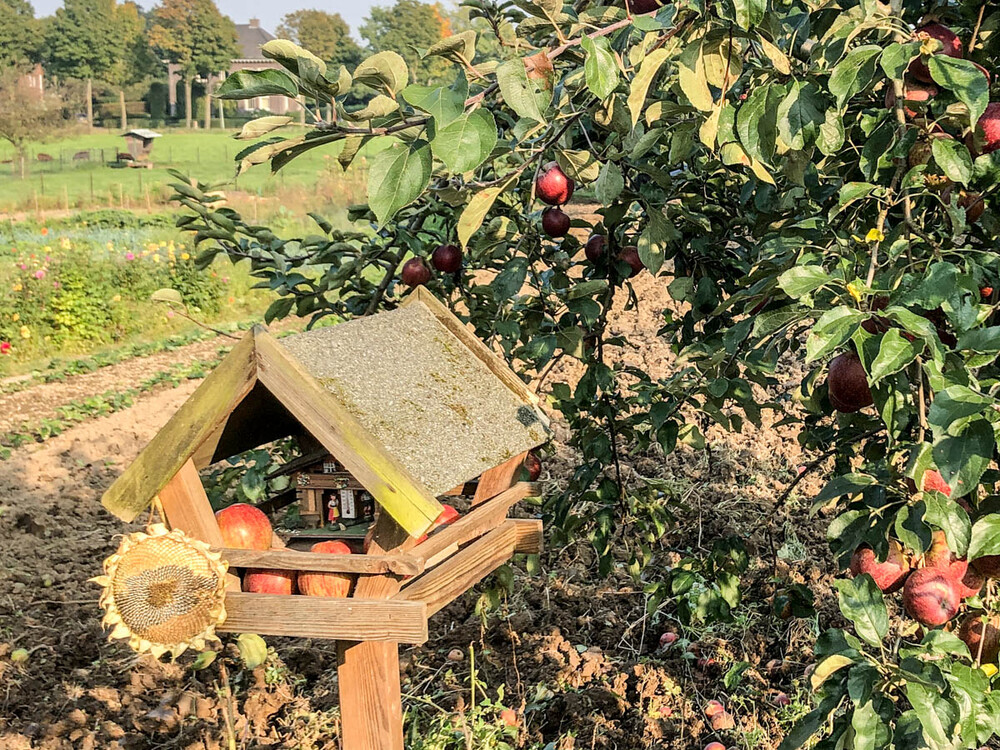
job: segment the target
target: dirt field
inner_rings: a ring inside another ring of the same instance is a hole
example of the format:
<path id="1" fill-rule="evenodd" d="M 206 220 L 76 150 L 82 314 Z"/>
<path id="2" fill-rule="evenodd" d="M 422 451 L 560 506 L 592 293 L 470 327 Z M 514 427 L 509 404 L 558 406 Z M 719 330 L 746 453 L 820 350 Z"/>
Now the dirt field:
<path id="1" fill-rule="evenodd" d="M 742 437 L 709 432 L 711 451 L 632 457 L 626 471 L 675 480 L 685 487 L 686 508 L 678 526 L 661 541 L 664 555 L 704 551 L 720 536 L 740 535 L 750 548 L 751 569 L 742 582 L 744 598 L 764 604 L 741 607 L 735 623 L 724 628 L 685 630 L 669 618 L 670 607 L 647 616 L 642 585 L 625 576 L 598 579 L 592 552 L 586 542 L 545 553 L 540 574 L 530 578 L 517 566 L 512 592 L 499 609 L 482 617 L 475 612 L 476 595 L 467 595 L 434 617 L 428 644 L 401 649 L 405 703 L 412 728 L 445 710 L 459 717 L 469 711 L 469 647 L 475 648 L 477 677 L 492 698 L 503 684 L 506 705 L 519 711 L 521 747 L 699 749 L 712 738 L 741 748 L 773 748 L 807 702 L 801 673 L 809 660 L 814 622 L 768 616 L 768 601 L 779 581 L 807 582 L 816 593 L 823 627 L 836 622 L 836 603 L 829 590 L 833 571 L 823 538 L 824 520 L 809 523 L 796 496 L 810 497 L 822 482 L 813 477 L 801 484 L 785 513 L 766 510 L 805 460 L 791 435 L 749 427 Z M 116 544 L 115 535 L 129 530 L 99 507 L 99 496 L 198 383 L 146 395 L 132 408 L 76 427 L 40 445 L 20 449 L 0 465 L 0 693 L 0 749 L 33 748 L 336 748 L 336 657 L 333 643 L 269 638 L 277 654 L 253 674 L 242 672 L 233 647 L 206 670 L 191 671 L 191 654 L 172 664 L 136 657 L 125 645 L 109 644 L 102 632 L 95 585 L 87 583 Z M 641 276 L 638 280 L 640 308 L 613 316 L 614 332 L 626 334 L 637 348 L 619 355 L 641 363 L 655 375 L 669 371 L 670 352 L 655 336 L 668 282 Z M 89 390 L 126 386 L 136 377 L 135 364 L 102 370 L 98 384 L 81 377 L 3 397 L 4 416 L 49 408 Z M 557 439 L 556 456 L 547 462 L 542 480 L 555 488 L 570 474 L 575 458 Z M 736 722 L 732 729 L 712 733 L 701 712 L 709 698 L 725 701 Z M 727 689 L 723 677 L 736 661 L 750 664 L 736 684 Z M 195 358 L 223 342 L 214 341 L 164 356 Z M 678 631 L 683 639 L 665 651 L 657 645 L 664 630 Z M 780 690 L 793 698 L 790 707 L 776 707 L 772 701 Z M 779 559 L 771 556 L 769 534 L 787 550 Z M 28 649 L 27 662 L 11 662 L 12 649 Z M 227 665 L 232 699 L 226 697 L 221 664 Z M 796 518 L 794 535 L 789 533 L 787 512 Z"/>

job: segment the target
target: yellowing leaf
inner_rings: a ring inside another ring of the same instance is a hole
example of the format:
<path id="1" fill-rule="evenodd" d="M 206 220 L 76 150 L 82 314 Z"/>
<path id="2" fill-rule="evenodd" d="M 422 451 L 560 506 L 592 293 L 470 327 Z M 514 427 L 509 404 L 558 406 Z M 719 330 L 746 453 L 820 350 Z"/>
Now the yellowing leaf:
<path id="1" fill-rule="evenodd" d="M 852 281 L 847 285 L 847 289 L 852 298 L 856 301 L 860 302 L 862 298 L 862 291 L 863 287 L 856 281 Z"/>
<path id="2" fill-rule="evenodd" d="M 709 116 L 702 124 L 699 130 L 699 137 L 703 144 L 709 148 L 714 150 L 719 130 L 719 123 L 722 111 L 722 107 L 716 107 Z"/>
<path id="3" fill-rule="evenodd" d="M 885 236 L 883 232 L 876 228 L 872 228 L 867 234 L 865 240 L 867 242 L 881 242 L 885 240 Z"/>
<path id="4" fill-rule="evenodd" d="M 834 654 L 823 661 L 817 666 L 810 678 L 810 684 L 813 691 L 818 690 L 832 674 L 841 669 L 853 664 L 854 660 L 841 654 Z"/>
<path id="5" fill-rule="evenodd" d="M 457 229 L 460 242 L 463 248 L 467 246 L 469 239 L 481 226 L 487 214 L 498 196 L 516 180 L 516 174 L 500 185 L 487 188 L 478 193 L 471 199 L 460 217 Z"/>
<path id="6" fill-rule="evenodd" d="M 679 72 L 678 81 L 682 90 L 692 105 L 703 111 L 709 111 L 714 107 L 714 102 L 708 81 L 703 50 L 703 42 L 699 40 L 688 45 L 678 59 Z"/>
<path id="7" fill-rule="evenodd" d="M 664 49 L 658 49 L 644 59 L 637 74 L 632 81 L 628 101 L 628 105 L 631 116 L 631 121 L 634 127 L 641 114 L 651 84 L 659 69 L 668 57 L 668 52 Z"/>

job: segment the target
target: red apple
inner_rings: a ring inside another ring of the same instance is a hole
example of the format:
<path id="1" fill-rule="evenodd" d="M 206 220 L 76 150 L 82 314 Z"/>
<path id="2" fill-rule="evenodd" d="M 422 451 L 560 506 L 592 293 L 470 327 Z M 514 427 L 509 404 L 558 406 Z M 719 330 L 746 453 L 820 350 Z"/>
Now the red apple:
<path id="1" fill-rule="evenodd" d="M 1000 615 L 989 616 L 984 624 L 982 615 L 969 613 L 963 620 L 958 631 L 959 638 L 968 646 L 973 659 L 981 655 L 980 663 L 996 663 L 1000 652 Z M 980 641 L 983 635 L 984 625 L 986 634 L 985 641 L 982 646 L 982 651 L 980 655 Z"/>
<path id="2" fill-rule="evenodd" d="M 415 287 L 423 285 L 430 281 L 432 275 L 430 270 L 425 262 L 422 258 L 412 258 L 406 262 L 403 266 L 401 274 L 401 279 L 404 284 L 410 287 Z"/>
<path id="3" fill-rule="evenodd" d="M 905 609 L 910 616 L 925 626 L 934 627 L 945 624 L 957 614 L 960 606 L 960 600 L 955 583 L 947 572 L 936 568 L 923 568 L 914 572 L 907 578 L 903 591 L 903 601 Z"/>
<path id="4" fill-rule="evenodd" d="M 631 269 L 629 274 L 629 278 L 634 277 L 642 271 L 645 267 L 640 258 L 637 247 L 633 246 L 626 246 L 618 253 L 618 260 L 623 261 L 628 264 Z"/>
<path id="5" fill-rule="evenodd" d="M 662 634 L 659 640 L 659 644 L 661 648 L 663 648 L 673 644 L 678 640 L 678 634 L 669 631 Z"/>
<path id="6" fill-rule="evenodd" d="M 986 578 L 996 579 L 1000 579 L 1000 555 L 992 555 L 978 558 L 972 561 L 972 565 Z"/>
<path id="7" fill-rule="evenodd" d="M 533 482 L 539 478 L 542 470 L 542 464 L 540 458 L 534 451 L 530 451 L 527 455 L 524 461 L 523 466 L 527 473 L 527 477 L 528 481 Z"/>
<path id="8" fill-rule="evenodd" d="M 427 533 L 418 538 L 416 542 L 418 545 L 426 541 L 429 533 L 443 526 L 452 524 L 460 518 L 460 514 L 453 506 L 443 503 L 441 512 Z"/>
<path id="9" fill-rule="evenodd" d="M 971 139 L 969 144 L 974 156 L 981 154 L 987 154 L 1000 149 L 1000 102 L 994 102 L 989 104 L 977 124 L 977 131 L 981 133 L 981 149 L 977 149 L 975 139 Z"/>
<path id="10" fill-rule="evenodd" d="M 978 222 L 985 211 L 985 202 L 982 194 L 975 192 L 969 192 L 962 190 L 959 194 L 958 206 L 966 210 L 966 220 L 969 225 Z"/>
<path id="11" fill-rule="evenodd" d="M 287 570 L 276 570 L 248 569 L 243 579 L 243 588 L 246 592 L 289 595 L 295 593 L 296 572 Z"/>
<path id="12" fill-rule="evenodd" d="M 513 710 L 505 707 L 500 714 L 500 718 L 503 724 L 508 727 L 515 728 L 517 727 L 519 723 L 517 713 Z"/>
<path id="13" fill-rule="evenodd" d="M 556 162 L 552 161 L 543 166 L 536 179 L 536 194 L 540 200 L 550 205 L 556 206 L 566 204 L 573 195 L 575 185 L 573 180 L 566 175 Z"/>
<path id="14" fill-rule="evenodd" d="M 983 286 L 980 290 L 981 296 L 983 300 L 989 300 L 992 296 L 994 290 L 992 286 Z"/>
<path id="15" fill-rule="evenodd" d="M 304 595 L 342 598 L 346 598 L 349 594 L 354 577 L 346 573 L 303 571 L 298 574 L 297 582 L 299 591 Z M 341 541 L 325 541 L 314 544 L 309 551 L 316 553 L 337 554 L 351 554 L 350 546 Z"/>
<path id="16" fill-rule="evenodd" d="M 922 476 L 922 485 L 921 489 L 926 492 L 933 491 L 939 492 L 949 498 L 953 491 L 937 470 L 927 469 Z"/>
<path id="17" fill-rule="evenodd" d="M 645 14 L 656 10 L 661 7 L 660 0 L 628 0 L 628 6 L 632 13 L 637 14 Z"/>
<path id="18" fill-rule="evenodd" d="M 934 54 L 942 54 L 956 58 L 963 58 L 963 46 L 960 38 L 950 28 L 938 23 L 931 23 L 917 29 L 914 33 L 913 38 L 918 41 L 924 42 L 933 39 L 942 43 Z M 908 70 L 909 75 L 925 83 L 932 83 L 933 81 L 926 61 L 921 57 L 912 61 Z"/>
<path id="19" fill-rule="evenodd" d="M 707 717 L 712 717 L 725 711 L 723 704 L 716 700 L 711 700 L 705 705 L 704 712 Z"/>
<path id="20" fill-rule="evenodd" d="M 791 702 L 789 697 L 785 692 L 780 692 L 773 698 L 775 706 L 784 707 L 790 705 Z"/>
<path id="21" fill-rule="evenodd" d="M 603 235 L 594 234 L 589 238 L 585 246 L 585 255 L 589 262 L 596 264 L 603 258 L 605 253 L 606 239 Z"/>
<path id="22" fill-rule="evenodd" d="M 852 413 L 873 404 L 873 398 L 869 387 L 865 370 L 857 354 L 851 351 L 840 354 L 830 361 L 828 372 L 828 384 L 830 401 L 836 410 L 845 413 Z"/>
<path id="23" fill-rule="evenodd" d="M 906 105 L 924 105 L 939 94 L 939 89 L 932 84 L 923 84 L 912 81 L 906 81 L 903 90 L 904 112 L 908 118 L 916 118 L 921 113 Z M 887 89 L 885 97 L 885 105 L 887 109 L 894 109 L 896 101 L 895 89 L 890 85 Z"/>
<path id="24" fill-rule="evenodd" d="M 244 503 L 236 503 L 220 510 L 215 514 L 220 530 L 224 546 L 230 548 L 264 550 L 271 548 L 273 534 L 271 524 L 266 514 L 257 507 Z"/>
<path id="25" fill-rule="evenodd" d="M 705 746 L 704 750 L 727 750 L 726 748 L 722 743 L 714 741 Z"/>
<path id="26" fill-rule="evenodd" d="M 456 273 L 461 269 L 463 258 L 462 250 L 456 245 L 450 244 L 438 246 L 432 254 L 431 259 L 432 264 L 437 271 L 444 273 Z"/>
<path id="27" fill-rule="evenodd" d="M 973 565 L 967 565 L 964 575 L 957 581 L 956 589 L 961 599 L 963 599 L 978 595 L 985 584 L 985 578 Z"/>
<path id="28" fill-rule="evenodd" d="M 570 217 L 564 212 L 558 208 L 551 208 L 544 211 L 542 215 L 542 227 L 544 231 L 549 237 L 556 238 L 561 238 L 566 236 L 570 228 Z"/>
<path id="29" fill-rule="evenodd" d="M 885 592 L 893 592 L 902 587 L 910 570 L 910 564 L 900 544 L 892 539 L 889 546 L 889 553 L 885 562 L 879 562 L 873 549 L 867 545 L 863 545 L 857 548 L 852 557 L 849 570 L 853 576 L 867 574 L 871 575 L 879 589 Z"/>

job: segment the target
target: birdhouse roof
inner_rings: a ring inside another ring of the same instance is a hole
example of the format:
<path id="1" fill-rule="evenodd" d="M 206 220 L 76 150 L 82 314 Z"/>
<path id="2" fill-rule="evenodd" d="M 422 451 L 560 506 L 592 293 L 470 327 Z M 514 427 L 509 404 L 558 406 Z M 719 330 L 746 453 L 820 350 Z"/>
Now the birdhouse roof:
<path id="1" fill-rule="evenodd" d="M 281 437 L 307 432 L 335 457 L 410 534 L 421 534 L 442 510 L 435 497 L 548 440 L 548 420 L 539 407 L 539 400 L 505 364 L 426 290 L 419 289 L 398 309 L 277 340 L 259 328 L 247 334 L 107 492 L 102 503 L 125 521 L 135 518 L 189 458 L 199 468 Z"/>
<path id="2" fill-rule="evenodd" d="M 135 137 L 146 140 L 150 140 L 156 138 L 161 137 L 162 134 L 148 129 L 134 129 L 127 131 L 124 135 L 124 137 Z"/>

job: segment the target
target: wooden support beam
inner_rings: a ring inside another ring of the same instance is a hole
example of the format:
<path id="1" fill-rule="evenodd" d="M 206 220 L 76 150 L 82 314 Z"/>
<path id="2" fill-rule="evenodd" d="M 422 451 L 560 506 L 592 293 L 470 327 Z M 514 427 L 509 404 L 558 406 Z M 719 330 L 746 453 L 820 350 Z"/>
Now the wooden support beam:
<path id="1" fill-rule="evenodd" d="M 515 553 L 526 554 L 540 554 L 544 548 L 544 537 L 543 522 L 539 519 L 509 519 L 508 523 L 514 524 L 516 534 Z"/>
<path id="2" fill-rule="evenodd" d="M 182 466 L 176 475 L 160 490 L 158 497 L 168 524 L 171 529 L 180 529 L 185 533 L 214 547 L 223 545 L 221 532 L 205 490 L 193 461 L 189 459 Z M 226 575 L 226 592 L 238 592 L 242 589 L 239 577 L 232 572 Z"/>
<path id="3" fill-rule="evenodd" d="M 339 598 L 240 593 L 226 595 L 225 606 L 228 617 L 218 631 L 240 633 L 249 632 L 265 635 L 305 637 L 332 639 L 363 638 L 368 642 L 389 642 L 393 649 L 396 643 L 420 644 L 426 642 L 428 635 L 426 608 L 419 602 L 403 602 L 374 599 Z"/>
<path id="4" fill-rule="evenodd" d="M 476 506 L 510 488 L 521 476 L 523 464 L 529 452 L 526 451 L 493 468 L 488 470 L 481 475 L 473 500 L 472 505 Z"/>
<path id="5" fill-rule="evenodd" d="M 338 678 L 342 729 L 341 750 L 404 750 L 399 664 L 397 644 L 368 641 L 363 642 L 342 640 L 338 642 Z M 386 512 L 379 512 L 368 554 L 375 556 L 396 551 L 403 552 L 416 541 Z M 399 590 L 401 579 L 393 575 L 361 577 L 355 588 L 354 598 L 391 599 Z"/>
<path id="6" fill-rule="evenodd" d="M 216 551 L 220 551 L 223 557 L 232 567 L 305 571 L 336 572 L 367 575 L 393 573 L 399 575 L 417 575 L 423 572 L 424 567 L 421 561 L 409 555 L 382 555 L 338 554 L 316 553 L 283 549 L 255 550 L 224 548 Z"/>
<path id="7" fill-rule="evenodd" d="M 395 598 L 396 600 L 419 601 L 426 604 L 428 615 L 433 615 L 510 559 L 517 547 L 518 529 L 512 521 L 503 524 L 455 554 L 434 569 L 424 574 L 405 587 Z"/>
<path id="8" fill-rule="evenodd" d="M 431 567 L 459 547 L 496 528 L 503 522 L 512 506 L 519 501 L 537 492 L 537 485 L 523 482 L 517 484 L 489 500 L 474 508 L 454 523 L 435 532 L 424 542 L 410 550 L 407 554 L 422 562 L 425 568 Z"/>
<path id="9" fill-rule="evenodd" d="M 201 445 L 219 430 L 230 414 L 256 384 L 257 361 L 255 355 L 256 330 L 248 332 L 148 444 L 136 459 L 103 495 L 102 503 L 109 511 L 126 522 L 132 521 L 147 508 L 152 500 L 179 471 Z"/>

